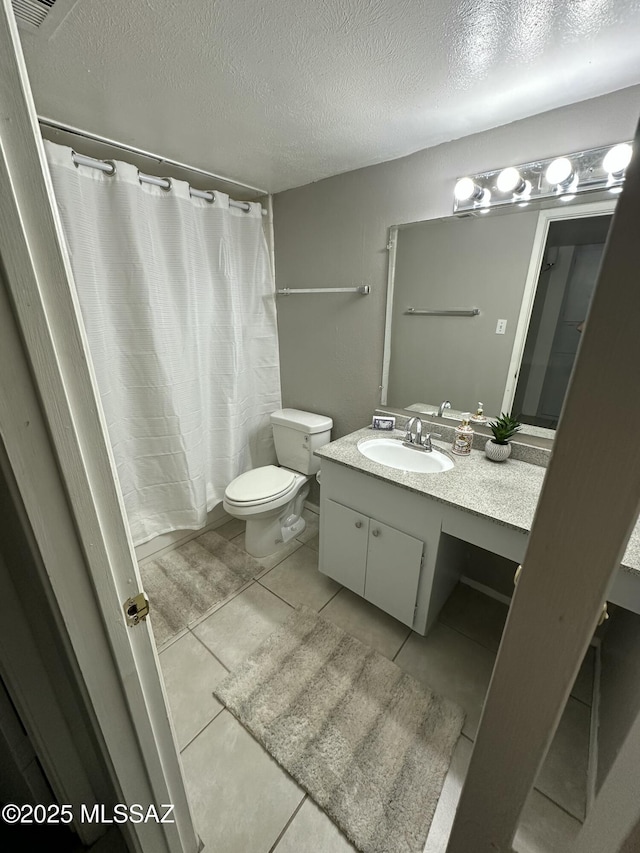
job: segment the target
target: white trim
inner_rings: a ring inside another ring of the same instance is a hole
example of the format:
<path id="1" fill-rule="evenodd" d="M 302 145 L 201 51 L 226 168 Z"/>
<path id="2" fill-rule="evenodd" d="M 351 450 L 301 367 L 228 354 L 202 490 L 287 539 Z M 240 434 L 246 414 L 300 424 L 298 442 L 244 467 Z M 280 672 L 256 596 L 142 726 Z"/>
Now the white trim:
<path id="1" fill-rule="evenodd" d="M 47 573 L 90 697 L 111 766 L 125 802 L 174 803 L 176 824 L 127 824 L 140 850 L 152 853 L 194 853 L 198 849 L 158 660 L 148 622 L 130 630 L 125 623 L 121 604 L 140 587 L 140 577 L 115 478 L 113 461 L 89 360 L 69 263 L 10 0 L 3 0 L 0 9 L 0 111 L 0 251 L 16 326 L 29 359 L 28 366 L 17 333 L 0 338 L 0 360 L 12 396 L 0 395 L 0 415 L 7 454 Z"/>
<path id="2" fill-rule="evenodd" d="M 507 377 L 501 412 L 511 412 L 512 409 L 530 321 L 538 285 L 539 277 L 544 255 L 549 227 L 552 221 L 576 219 L 610 214 L 614 212 L 617 202 L 617 198 L 610 201 L 601 201 L 559 208 L 542 209 L 539 213 L 521 305 Z"/>
<path id="3" fill-rule="evenodd" d="M 589 749 L 589 756 L 587 774 L 586 809 L 586 815 L 590 813 L 596 798 L 598 763 L 598 734 L 600 719 L 600 694 L 601 672 L 601 643 L 592 641 L 591 646 L 594 650 L 594 661 L 593 684 L 591 703 Z"/>
<path id="4" fill-rule="evenodd" d="M 267 206 L 267 220 L 266 224 L 267 230 L 267 241 L 270 260 L 271 272 L 274 290 L 275 290 L 276 286 L 275 249 L 274 210 L 273 199 L 273 195 L 268 195 L 266 204 Z"/>
<path id="5" fill-rule="evenodd" d="M 512 599 L 508 596 L 495 590 L 488 586 L 480 582 L 474 580 L 464 575 L 460 577 L 459 582 L 475 590 L 480 592 L 489 597 L 508 606 L 510 606 Z"/>
<path id="6" fill-rule="evenodd" d="M 399 226 L 393 226 L 389 229 L 388 250 L 388 264 L 387 291 L 383 348 L 383 361 L 380 391 L 381 395 L 380 405 L 387 405 L 391 352 L 391 337 L 393 304 L 395 284 L 395 276 L 398 236 Z"/>
<path id="7" fill-rule="evenodd" d="M 135 761 L 139 745 L 132 729 L 127 705 L 123 698 L 120 680 L 106 636 L 99 628 L 102 622 L 68 505 L 34 387 L 2 284 L 0 286 L 0 429 L 11 469 L 56 600 L 99 722 L 106 718 L 110 723 L 101 725 L 100 734 L 111 753 L 111 742 L 117 737 L 123 750 L 132 750 L 129 761 Z M 59 797 L 66 790 L 65 773 L 56 767 L 44 766 Z M 49 736 L 47 730 L 39 728 L 41 721 L 32 720 L 32 735 L 36 742 Z M 6 197 L 4 175 L 0 170 L 0 223 L 4 224 L 2 214 Z M 115 754 L 108 758 L 113 758 L 117 778 L 113 784 L 126 791 L 120 783 L 119 756 Z M 140 796 L 149 789 L 146 777 L 140 766 Z M 19 683 L 19 673 L 14 673 L 14 682 L 22 692 L 28 689 L 28 683 Z M 5 246 L 0 240 L 0 256 L 4 257 Z M 138 850 L 154 849 L 139 843 Z M 96 694 L 101 697 L 96 707 Z M 163 844 L 158 850 L 168 850 Z M 91 677 L 91 666 L 96 674 Z M 56 758 L 50 754 L 51 763 Z"/>

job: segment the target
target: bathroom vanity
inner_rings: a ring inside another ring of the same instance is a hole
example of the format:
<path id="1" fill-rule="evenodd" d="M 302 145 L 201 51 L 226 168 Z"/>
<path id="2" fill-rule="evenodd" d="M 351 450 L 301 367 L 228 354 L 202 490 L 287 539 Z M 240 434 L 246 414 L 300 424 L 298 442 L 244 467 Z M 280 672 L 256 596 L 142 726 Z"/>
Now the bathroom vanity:
<path id="1" fill-rule="evenodd" d="M 358 444 L 373 438 L 371 428 L 365 428 L 335 441 L 316 451 L 321 460 L 320 543 L 319 570 L 421 634 L 426 634 L 462 574 L 459 562 L 451 559 L 446 537 L 458 539 L 506 558 L 515 564 L 522 563 L 546 468 L 516 459 L 498 465 L 487 459 L 482 451 L 473 450 L 469 457 L 456 457 L 453 469 L 432 474 L 406 472 L 366 458 L 358 449 Z M 608 600 L 640 614 L 640 531 L 635 530 Z M 446 449 L 448 444 L 434 440 L 433 448 Z M 393 435 L 401 440 L 403 433 L 396 431 Z"/>

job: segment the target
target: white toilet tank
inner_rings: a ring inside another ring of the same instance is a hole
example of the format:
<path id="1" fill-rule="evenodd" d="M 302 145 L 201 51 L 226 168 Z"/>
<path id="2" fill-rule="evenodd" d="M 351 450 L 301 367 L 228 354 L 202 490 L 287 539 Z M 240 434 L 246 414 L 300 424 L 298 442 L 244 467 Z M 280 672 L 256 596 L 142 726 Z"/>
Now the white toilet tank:
<path id="1" fill-rule="evenodd" d="M 320 458 L 313 456 L 313 451 L 329 442 L 333 423 L 331 418 L 291 408 L 285 408 L 272 413 L 271 418 L 276 452 L 280 466 L 308 475 L 316 474 L 320 467 Z"/>

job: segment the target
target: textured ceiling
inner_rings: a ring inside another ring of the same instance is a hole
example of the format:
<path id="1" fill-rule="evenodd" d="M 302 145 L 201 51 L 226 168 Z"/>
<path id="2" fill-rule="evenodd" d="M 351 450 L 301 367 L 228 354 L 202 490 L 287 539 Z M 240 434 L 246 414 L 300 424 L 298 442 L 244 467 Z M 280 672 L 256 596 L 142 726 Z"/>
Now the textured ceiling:
<path id="1" fill-rule="evenodd" d="M 640 82 L 640 0 L 106 0 L 81 0 L 52 33 L 20 31 L 38 114 L 277 192 L 362 166 L 397 158 L 423 148 Z"/>

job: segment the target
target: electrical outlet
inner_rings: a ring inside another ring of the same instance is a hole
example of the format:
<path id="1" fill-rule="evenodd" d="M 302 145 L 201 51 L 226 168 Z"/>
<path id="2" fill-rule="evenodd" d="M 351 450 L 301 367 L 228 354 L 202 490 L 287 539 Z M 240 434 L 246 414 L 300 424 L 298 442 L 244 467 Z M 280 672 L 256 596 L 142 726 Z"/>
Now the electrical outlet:
<path id="1" fill-rule="evenodd" d="M 506 330 L 507 320 L 505 319 L 498 319 L 496 329 L 496 334 L 504 335 Z"/>

